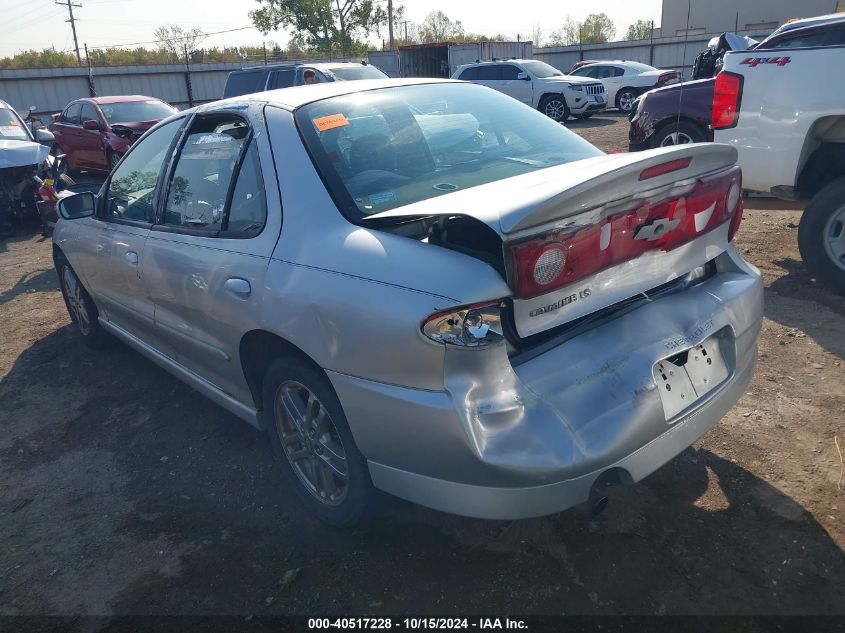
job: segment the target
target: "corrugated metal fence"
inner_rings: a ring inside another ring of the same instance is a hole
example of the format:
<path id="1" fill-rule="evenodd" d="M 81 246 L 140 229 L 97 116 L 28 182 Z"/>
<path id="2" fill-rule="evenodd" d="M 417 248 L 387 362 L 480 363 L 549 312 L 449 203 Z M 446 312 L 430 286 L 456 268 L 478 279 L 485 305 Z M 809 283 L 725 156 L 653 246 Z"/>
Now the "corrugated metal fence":
<path id="1" fill-rule="evenodd" d="M 534 57 L 547 63 L 564 72 L 568 72 L 575 63 L 582 60 L 600 60 L 607 59 L 637 61 L 664 69 L 675 69 L 681 71 L 685 78 L 689 78 L 696 55 L 707 47 L 709 40 L 717 34 L 703 34 L 699 35 L 664 37 L 647 40 L 612 42 L 601 44 L 590 44 L 555 47 L 534 48 Z M 754 39 L 761 40 L 768 35 L 771 31 L 742 31 L 740 35 L 746 35 Z"/>

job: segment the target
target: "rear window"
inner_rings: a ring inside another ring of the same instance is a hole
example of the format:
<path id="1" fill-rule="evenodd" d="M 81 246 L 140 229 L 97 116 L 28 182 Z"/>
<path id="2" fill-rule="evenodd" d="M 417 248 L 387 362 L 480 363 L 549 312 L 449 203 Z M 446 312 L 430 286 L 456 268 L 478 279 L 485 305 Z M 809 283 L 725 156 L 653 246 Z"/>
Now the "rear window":
<path id="1" fill-rule="evenodd" d="M 601 151 L 548 117 L 508 96 L 473 84 L 456 83 L 396 87 L 330 98 L 303 106 L 296 113 L 298 126 L 315 162 L 340 209 L 352 220 L 376 213 L 533 171 L 600 155 Z"/>
<path id="2" fill-rule="evenodd" d="M 383 79 L 389 77 L 380 70 L 370 65 L 361 65 L 359 66 L 354 66 L 334 67 L 327 70 L 338 79 L 345 81 L 373 79 Z"/>
<path id="3" fill-rule="evenodd" d="M 137 122 L 159 120 L 169 117 L 177 111 L 174 108 L 158 100 L 150 100 L 146 101 L 139 101 L 116 103 L 100 104 L 99 108 L 109 123 L 130 122 Z"/>
<path id="4" fill-rule="evenodd" d="M 26 130 L 15 112 L 7 108 L 0 107 L 0 139 L 29 141 L 30 138 Z"/>

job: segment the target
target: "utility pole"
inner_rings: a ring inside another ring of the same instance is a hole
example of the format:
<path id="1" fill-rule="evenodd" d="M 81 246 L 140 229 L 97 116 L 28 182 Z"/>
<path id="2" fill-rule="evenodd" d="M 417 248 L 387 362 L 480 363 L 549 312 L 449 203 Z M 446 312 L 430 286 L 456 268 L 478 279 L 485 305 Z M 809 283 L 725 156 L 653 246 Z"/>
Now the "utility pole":
<path id="1" fill-rule="evenodd" d="M 393 29 L 394 25 L 393 24 L 394 15 L 393 10 L 393 0 L 388 0 L 388 17 L 389 39 L 390 50 L 392 51 L 395 50 L 394 32 Z"/>
<path id="2" fill-rule="evenodd" d="M 81 58 L 75 25 L 75 19 L 72 11 L 73 7 L 82 8 L 82 4 L 75 4 L 70 0 L 63 2 L 56 0 L 55 3 L 60 6 L 67 6 L 69 13 L 69 19 L 65 21 L 71 23 L 75 49 L 78 65 L 81 65 Z"/>

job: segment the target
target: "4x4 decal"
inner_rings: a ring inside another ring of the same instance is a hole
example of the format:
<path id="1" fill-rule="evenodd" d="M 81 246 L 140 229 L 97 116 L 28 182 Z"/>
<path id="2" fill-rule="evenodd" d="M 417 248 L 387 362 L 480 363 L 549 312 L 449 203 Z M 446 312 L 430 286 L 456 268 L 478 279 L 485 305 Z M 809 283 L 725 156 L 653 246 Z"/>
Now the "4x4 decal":
<path id="1" fill-rule="evenodd" d="M 753 68 L 761 64 L 773 64 L 782 67 L 791 62 L 791 58 L 788 56 L 776 57 L 764 57 L 746 58 L 740 63 L 743 65 L 748 65 Z"/>

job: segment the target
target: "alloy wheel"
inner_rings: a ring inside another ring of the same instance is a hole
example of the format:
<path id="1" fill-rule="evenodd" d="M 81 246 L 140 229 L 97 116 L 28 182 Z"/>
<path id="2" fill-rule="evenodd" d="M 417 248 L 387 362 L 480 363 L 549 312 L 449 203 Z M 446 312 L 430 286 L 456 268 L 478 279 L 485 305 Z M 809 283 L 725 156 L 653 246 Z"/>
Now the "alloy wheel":
<path id="1" fill-rule="evenodd" d="M 69 266 L 65 266 L 63 270 L 62 278 L 69 309 L 74 321 L 82 334 L 87 336 L 91 331 L 91 319 L 83 294 L 82 286 L 74 273 Z"/>
<path id="2" fill-rule="evenodd" d="M 827 255 L 840 269 L 845 270 L 845 206 L 844 206 L 833 212 L 827 222 L 823 233 L 825 249 Z"/>
<path id="3" fill-rule="evenodd" d="M 299 382 L 287 381 L 280 385 L 276 394 L 274 409 L 275 425 L 285 454 L 296 476 L 313 497 L 326 505 L 335 506 L 343 502 L 347 495 L 349 483 L 349 469 L 343 443 L 329 413 L 313 392 Z"/>
<path id="4" fill-rule="evenodd" d="M 547 116 L 555 120 L 562 120 L 566 115 L 566 103 L 561 99 L 554 98 L 556 99 L 550 99 L 545 103 L 544 112 Z"/>
<path id="5" fill-rule="evenodd" d="M 626 91 L 619 96 L 619 108 L 624 112 L 630 112 L 632 108 L 633 104 L 636 99 L 636 95 L 630 92 Z"/>
<path id="6" fill-rule="evenodd" d="M 693 139 L 687 134 L 683 132 L 674 132 L 666 135 L 662 140 L 660 144 L 661 147 L 665 147 L 693 143 Z"/>

